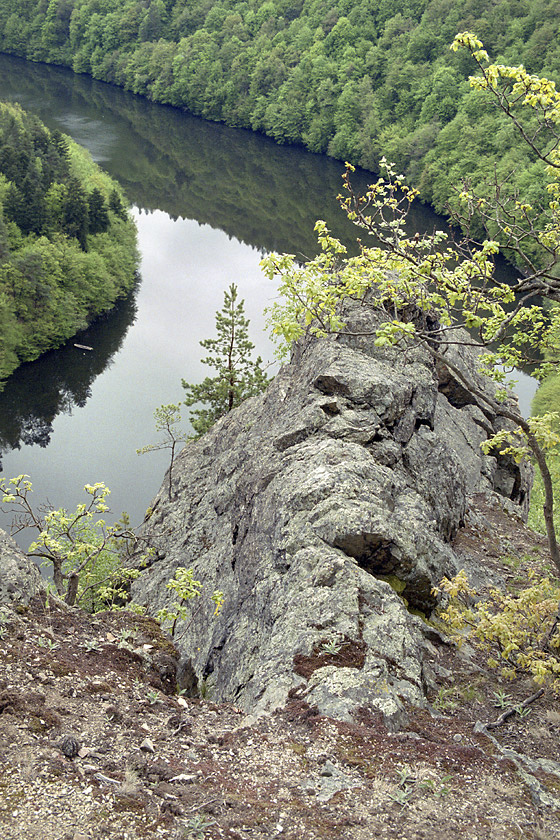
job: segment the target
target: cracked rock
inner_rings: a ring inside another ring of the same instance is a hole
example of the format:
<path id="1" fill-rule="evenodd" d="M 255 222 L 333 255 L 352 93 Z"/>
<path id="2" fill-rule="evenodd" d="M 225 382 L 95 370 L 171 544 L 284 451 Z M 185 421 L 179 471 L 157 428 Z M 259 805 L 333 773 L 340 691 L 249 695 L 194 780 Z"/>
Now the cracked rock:
<path id="1" fill-rule="evenodd" d="M 359 303 L 344 313 L 350 335 L 321 339 L 305 337 L 264 394 L 250 399 L 219 421 L 203 438 L 184 447 L 173 468 L 171 501 L 166 477 L 156 501 L 148 532 L 159 554 L 132 587 L 133 598 L 154 614 L 173 599 L 166 585 L 178 566 L 191 567 L 207 594 L 219 588 L 225 595 L 224 607 L 216 618 L 210 597 L 204 599 L 191 622 L 176 627 L 174 641 L 181 652 L 180 673 L 190 674 L 189 686 L 204 685 L 214 702 L 229 701 L 253 716 L 283 706 L 295 690 L 322 713 L 350 721 L 360 708 L 382 715 L 392 729 L 404 725 L 406 703 L 425 704 L 422 664 L 425 649 L 420 621 L 408 609 L 428 615 L 436 602 L 431 588 L 460 567 L 449 543 L 464 521 L 471 493 L 500 491 L 523 516 L 531 478 L 530 468 L 481 454 L 480 443 L 500 425 L 486 407 L 464 393 L 458 383 L 437 369 L 431 355 L 419 346 L 403 349 L 374 347 L 374 333 L 379 318 Z M 365 651 L 360 668 L 346 668 L 343 660 L 321 658 L 320 646 L 337 637 Z M 463 353 L 453 360 L 476 376 L 476 357 Z M 294 662 L 317 660 L 306 677 L 296 672 Z M 477 378 L 478 389 L 492 389 L 494 385 Z"/>

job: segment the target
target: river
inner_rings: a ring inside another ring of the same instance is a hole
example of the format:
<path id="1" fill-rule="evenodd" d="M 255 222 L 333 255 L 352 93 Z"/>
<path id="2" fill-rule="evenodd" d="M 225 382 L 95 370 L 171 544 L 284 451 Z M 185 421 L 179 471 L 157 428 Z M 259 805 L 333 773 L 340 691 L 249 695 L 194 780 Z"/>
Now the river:
<path id="1" fill-rule="evenodd" d="M 250 334 L 258 352 L 274 370 L 273 348 L 265 330 L 264 308 L 276 291 L 260 272 L 259 262 L 264 253 L 274 250 L 310 256 L 315 252 L 314 220 L 321 218 L 344 239 L 353 232 L 336 203 L 343 167 L 341 163 L 294 148 L 277 146 L 268 138 L 197 119 L 177 109 L 157 105 L 113 87 L 62 69 L 0 55 L 0 99 L 18 102 L 52 128 L 59 128 L 89 149 L 95 161 L 120 182 L 133 206 L 141 255 L 141 278 L 136 292 L 74 340 L 93 347 L 92 352 L 76 349 L 74 341 L 15 372 L 0 395 L 0 450 L 4 478 L 27 472 L 34 484 L 34 501 L 72 508 L 83 499 L 83 484 L 104 481 L 111 489 L 110 505 L 116 517 L 125 509 L 136 524 L 160 486 L 168 462 L 166 450 L 138 456 L 135 449 L 157 440 L 152 411 L 162 403 L 179 402 L 184 396 L 180 378 L 194 383 L 212 372 L 199 363 L 204 352 L 198 342 L 214 334 L 214 315 L 223 304 L 223 291 L 236 282 L 250 321 Z M 419 204 L 411 221 L 415 230 L 430 230 L 443 221 Z M 519 395 L 527 412 L 534 385 L 527 377 Z M 365 187 L 372 173 L 358 172 L 354 181 L 358 189 Z M 25 548 L 30 538 L 24 534 L 17 538 Z M 0 522 L 6 529 L 10 523 L 4 515 Z"/>

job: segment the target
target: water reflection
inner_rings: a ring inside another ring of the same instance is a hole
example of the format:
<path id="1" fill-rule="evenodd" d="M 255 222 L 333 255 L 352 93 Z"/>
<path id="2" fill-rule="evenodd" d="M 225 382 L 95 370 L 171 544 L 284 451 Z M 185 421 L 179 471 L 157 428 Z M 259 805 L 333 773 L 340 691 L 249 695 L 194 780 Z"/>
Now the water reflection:
<path id="1" fill-rule="evenodd" d="M 321 218 L 344 239 L 354 240 L 355 232 L 335 201 L 342 186 L 343 163 L 294 148 L 279 146 L 269 139 L 245 130 L 233 129 L 197 118 L 171 107 L 153 104 L 142 98 L 84 76 L 78 76 L 65 69 L 31 63 L 0 54 L 0 98 L 15 99 L 49 124 L 69 133 L 78 142 L 89 148 L 95 160 L 121 183 L 131 201 L 145 211 L 162 210 L 172 218 L 193 218 L 261 251 L 285 251 L 309 257 L 315 254 L 318 246 L 312 229 L 317 218 Z M 445 223 L 420 203 L 411 213 L 411 230 L 424 231 Z M 357 190 L 363 190 L 374 176 L 359 170 L 354 178 Z"/>
<path id="2" fill-rule="evenodd" d="M 269 139 L 201 120 L 61 68 L 37 65 L 0 54 L 0 99 L 16 100 L 51 126 L 72 134 L 123 187 L 136 207 L 143 278 L 137 294 L 119 304 L 118 308 L 65 347 L 17 370 L 0 396 L 0 441 L 6 476 L 31 473 L 36 498 L 72 508 L 82 499 L 81 489 L 86 482 L 105 481 L 112 490 L 111 505 L 117 516 L 124 508 L 138 522 L 160 484 L 168 461 L 165 451 L 138 459 L 134 450 L 154 440 L 153 411 L 157 405 L 182 400 L 181 377 L 195 383 L 209 373 L 201 364 L 200 340 L 214 334 L 214 313 L 221 308 L 224 290 L 234 281 L 245 299 L 252 340 L 265 360 L 272 359 L 272 349 L 264 328 L 263 309 L 275 292 L 265 281 L 258 265 L 261 252 L 276 250 L 312 257 L 317 249 L 313 226 L 319 216 L 341 239 L 354 240 L 356 232 L 337 205 L 343 165 L 294 148 L 278 147 Z M 445 223 L 420 204 L 410 219 L 411 230 L 428 231 Z M 356 172 L 355 187 L 361 191 L 372 178 L 371 173 Z M 94 347 L 91 353 L 76 350 L 74 341 Z"/>
<path id="3" fill-rule="evenodd" d="M 49 444 L 55 418 L 62 413 L 71 414 L 74 407 L 83 407 L 90 396 L 92 383 L 112 362 L 136 316 L 136 290 L 117 303 L 115 308 L 57 350 L 46 353 L 37 361 L 23 365 L 7 382 L 4 390 L 0 394 L 0 453 L 10 450 L 19 449 L 23 445 L 37 445 L 43 448 Z M 93 350 L 87 351 L 76 347 L 75 343 L 91 346 Z"/>

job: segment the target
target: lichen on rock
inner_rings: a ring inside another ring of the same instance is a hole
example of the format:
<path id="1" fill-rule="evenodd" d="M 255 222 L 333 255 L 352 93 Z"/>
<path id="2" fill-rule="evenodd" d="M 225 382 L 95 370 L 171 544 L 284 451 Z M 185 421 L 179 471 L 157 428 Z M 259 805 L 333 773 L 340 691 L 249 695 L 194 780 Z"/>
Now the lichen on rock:
<path id="1" fill-rule="evenodd" d="M 469 400 L 437 368 L 431 355 L 419 345 L 403 350 L 373 346 L 377 315 L 356 303 L 346 312 L 347 334 L 318 339 L 306 336 L 295 348 L 291 362 L 281 370 L 264 395 L 249 400 L 221 420 L 202 439 L 185 447 L 174 467 L 172 500 L 163 488 L 148 526 L 160 557 L 133 586 L 134 598 L 156 613 L 170 597 L 165 585 L 178 566 L 192 567 L 209 594 L 217 587 L 225 592 L 224 610 L 214 620 L 210 598 L 188 626 L 177 625 L 175 641 L 182 653 L 184 669 L 205 681 L 216 701 L 232 701 L 253 714 L 282 706 L 293 692 L 329 716 L 350 720 L 359 708 L 379 712 L 394 729 L 405 723 L 407 703 L 424 704 L 422 620 L 408 610 L 429 613 L 434 606 L 433 585 L 459 569 L 450 543 L 464 519 L 471 494 L 502 492 L 524 513 L 531 479 L 530 467 L 484 455 L 479 446 L 498 426 L 498 419 L 473 398 Z M 340 638 L 366 647 L 361 668 L 325 664 L 306 678 L 293 666 L 298 657 L 310 657 L 324 638 Z M 453 362 L 475 368 L 472 355 Z M 400 594 L 386 581 L 398 578 Z"/>
<path id="2" fill-rule="evenodd" d="M 27 605 L 33 597 L 43 591 L 44 587 L 40 573 L 36 565 L 29 559 L 23 555 L 14 540 L 0 528 L 0 608 L 12 609 Z"/>

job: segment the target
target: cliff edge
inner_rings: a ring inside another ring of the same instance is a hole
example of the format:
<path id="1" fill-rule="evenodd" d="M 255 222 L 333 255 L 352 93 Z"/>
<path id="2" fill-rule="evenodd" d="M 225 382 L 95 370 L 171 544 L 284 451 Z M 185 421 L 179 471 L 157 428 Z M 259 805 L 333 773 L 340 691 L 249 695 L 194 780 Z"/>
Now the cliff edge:
<path id="1" fill-rule="evenodd" d="M 171 499 L 165 479 L 146 529 L 157 549 L 157 559 L 133 587 L 133 597 L 153 614 L 173 599 L 166 585 L 178 566 L 192 567 L 208 595 L 217 587 L 225 593 L 224 608 L 215 619 L 209 597 L 191 621 L 177 626 L 174 640 L 181 653 L 184 686 L 203 684 L 217 702 L 229 701 L 256 715 L 282 706 L 295 695 L 329 716 L 351 721 L 359 710 L 380 713 L 391 729 L 405 725 L 407 705 L 426 705 L 425 649 L 432 631 L 424 620 L 435 604 L 432 587 L 462 567 L 450 544 L 464 520 L 472 494 L 497 495 L 523 518 L 528 502 L 532 470 L 509 459 L 483 455 L 479 446 L 502 422 L 435 365 L 432 356 L 419 345 L 403 350 L 374 347 L 376 317 L 368 307 L 352 303 L 345 314 L 348 334 L 300 341 L 289 364 L 283 367 L 264 395 L 253 398 L 218 422 L 203 438 L 186 446 L 173 469 Z M 449 345 L 455 363 L 475 374 L 476 356 Z M 478 377 L 479 388 L 493 389 L 493 384 Z"/>
<path id="2" fill-rule="evenodd" d="M 404 837 L 446 840 L 460 832 L 474 840 L 559 839 L 560 721 L 556 698 L 549 692 L 531 697 L 535 687 L 522 677 L 511 683 L 487 668 L 486 657 L 466 644 L 459 651 L 407 610 L 398 588 L 429 609 L 424 579 L 446 564 L 467 567 L 471 576 L 512 590 L 548 564 L 545 540 L 523 526 L 521 496 L 526 476 L 507 464 L 484 459 L 464 442 L 477 430 L 459 417 L 482 419 L 475 405 L 452 406 L 448 395 L 440 399 L 437 373 L 419 360 L 410 360 L 426 393 L 430 375 L 435 386 L 433 419 L 400 425 L 415 400 L 400 368 L 386 384 L 360 378 L 362 393 L 410 394 L 397 408 L 374 409 L 368 399 L 354 400 L 343 363 L 350 348 L 367 368 L 368 355 L 337 341 L 343 348 L 300 346 L 300 381 L 286 368 L 263 401 L 256 400 L 221 424 L 229 437 L 233 469 L 214 486 L 214 468 L 224 471 L 229 451 L 212 435 L 185 451 L 177 477 L 186 495 L 170 502 L 163 493 L 156 508 L 162 540 L 169 541 L 170 555 L 161 555 L 147 572 L 147 584 L 172 554 L 186 562 L 181 541 L 218 562 L 212 539 L 223 541 L 224 563 L 230 563 L 228 617 L 221 626 L 207 617 L 206 631 L 221 633 L 226 653 L 239 644 L 247 661 L 231 662 L 229 676 L 246 705 L 215 702 L 211 680 L 201 684 L 208 699 L 179 696 L 176 681 L 196 678 L 192 642 L 184 633 L 181 655 L 152 619 L 124 610 L 91 615 L 46 596 L 36 566 L 0 533 L 0 824 L 4 840 L 201 840 L 271 840 L 400 840 Z M 439 508 L 417 489 L 405 455 L 418 433 L 437 451 L 438 405 L 456 442 L 441 451 L 454 461 L 445 471 L 436 458 L 430 467 L 461 489 Z M 198 487 L 192 474 L 190 516 L 165 524 L 177 503 L 187 510 L 187 468 L 194 456 L 205 459 L 207 482 Z M 251 415 L 270 438 L 252 444 L 249 461 L 232 445 Z M 378 468 L 394 495 L 377 491 L 367 453 L 378 444 L 394 455 Z M 427 555 L 426 539 L 390 516 L 407 502 L 412 525 L 425 527 L 417 511 L 425 514 L 436 561 Z M 349 545 L 375 545 L 364 522 L 380 527 L 385 517 L 384 550 L 349 553 Z M 213 516 L 213 530 L 190 535 L 185 527 L 197 527 L 196 510 Z M 251 493 L 247 480 L 268 465 L 272 475 Z M 266 413 L 267 405 L 288 405 L 287 423 Z M 316 387 L 317 349 L 330 378 Z M 378 693 L 374 668 L 385 669 L 387 692 Z M 281 708 L 256 716 L 262 700 L 278 702 Z M 316 436 L 319 446 L 310 466 L 302 459 Z M 246 665 L 266 672 L 242 683 Z M 293 542 L 272 551 L 276 532 Z M 272 517 L 269 534 L 254 512 Z M 312 430 L 290 444 L 291 430 Z M 251 697 L 256 685 L 265 689 L 253 706 Z M 509 487 L 517 502 L 495 491 Z M 423 561 L 416 577 L 412 563 L 416 555 Z M 293 504 L 279 489 L 293 487 Z M 241 613 L 237 631 L 233 597 Z M 279 668 L 277 682 L 266 656 Z M 350 527 L 363 541 L 350 542 Z M 210 493 L 220 487 L 222 504 Z M 226 667 L 217 649 L 213 661 Z M 325 413 L 323 401 L 339 410 Z"/>

